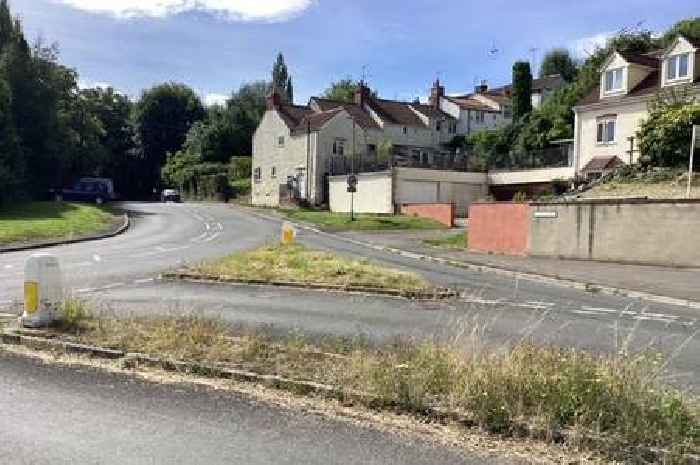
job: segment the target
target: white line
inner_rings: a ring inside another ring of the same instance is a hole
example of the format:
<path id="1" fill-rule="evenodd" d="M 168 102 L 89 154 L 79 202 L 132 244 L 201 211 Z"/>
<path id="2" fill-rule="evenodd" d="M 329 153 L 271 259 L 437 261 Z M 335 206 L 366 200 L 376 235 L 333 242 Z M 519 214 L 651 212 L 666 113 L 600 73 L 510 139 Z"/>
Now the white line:
<path id="1" fill-rule="evenodd" d="M 80 262 L 75 264 L 75 266 L 92 266 L 95 264 L 92 262 L 84 261 L 86 262 Z"/>
<path id="2" fill-rule="evenodd" d="M 208 242 L 212 241 L 218 237 L 220 236 L 220 232 L 216 232 L 211 236 L 206 239 L 205 239 L 201 242 Z"/>
<path id="3" fill-rule="evenodd" d="M 586 310 L 594 311 L 599 312 L 614 313 L 618 313 L 621 311 L 614 309 L 596 307 L 584 306 L 582 308 Z M 636 314 L 635 312 L 631 312 L 629 313 Z"/>
<path id="4" fill-rule="evenodd" d="M 211 225 L 208 223 L 206 223 L 205 226 L 206 230 L 210 230 L 211 229 Z"/>
<path id="5" fill-rule="evenodd" d="M 148 283 L 154 281 L 154 279 L 152 278 L 147 278 L 143 279 L 138 279 L 134 281 L 132 281 L 136 284 L 143 284 Z"/>
<path id="6" fill-rule="evenodd" d="M 196 237 L 191 239 L 191 242 L 198 242 L 202 240 L 207 237 L 209 233 L 207 232 L 205 232 Z M 208 227 L 207 229 L 209 229 Z"/>
<path id="7" fill-rule="evenodd" d="M 88 293 L 93 292 L 97 290 L 97 288 L 81 288 L 83 289 L 78 289 L 73 292 L 80 293 Z"/>

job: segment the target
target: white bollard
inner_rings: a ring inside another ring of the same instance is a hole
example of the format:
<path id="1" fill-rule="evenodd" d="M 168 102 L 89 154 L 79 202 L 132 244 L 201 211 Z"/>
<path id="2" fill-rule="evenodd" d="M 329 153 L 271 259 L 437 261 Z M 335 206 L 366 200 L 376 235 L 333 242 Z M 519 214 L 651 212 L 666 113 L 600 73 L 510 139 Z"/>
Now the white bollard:
<path id="1" fill-rule="evenodd" d="M 22 316 L 22 325 L 26 327 L 36 327 L 47 326 L 57 318 L 63 296 L 62 279 L 59 262 L 56 257 L 48 254 L 34 254 L 28 258 L 25 264 L 24 303 L 24 312 Z"/>

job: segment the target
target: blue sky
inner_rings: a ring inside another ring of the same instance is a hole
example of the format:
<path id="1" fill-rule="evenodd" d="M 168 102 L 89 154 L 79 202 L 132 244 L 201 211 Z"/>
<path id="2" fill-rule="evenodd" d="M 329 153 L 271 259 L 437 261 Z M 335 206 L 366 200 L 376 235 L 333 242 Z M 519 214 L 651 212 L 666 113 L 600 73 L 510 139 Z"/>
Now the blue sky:
<path id="1" fill-rule="evenodd" d="M 477 80 L 486 79 L 491 86 L 508 82 L 513 60 L 532 58 L 530 48 L 537 48 L 536 58 L 554 46 L 567 46 L 578 53 L 611 32 L 644 20 L 645 27 L 659 32 L 680 19 L 700 14 L 697 0 L 677 0 L 661 3 L 650 0 L 525 1 L 415 0 L 10 0 L 13 11 L 22 17 L 28 37 L 59 42 L 63 62 L 77 69 L 84 84 L 106 83 L 136 98 L 143 89 L 163 81 L 180 81 L 191 86 L 204 97 L 228 94 L 245 81 L 268 78 L 276 52 L 283 51 L 295 83 L 297 103 L 304 103 L 310 96 L 320 94 L 331 81 L 347 76 L 358 78 L 366 64 L 370 83 L 385 98 L 410 99 L 428 94 L 430 85 L 438 72 L 450 93 L 468 92 Z M 492 56 L 487 52 L 495 46 L 500 51 Z"/>

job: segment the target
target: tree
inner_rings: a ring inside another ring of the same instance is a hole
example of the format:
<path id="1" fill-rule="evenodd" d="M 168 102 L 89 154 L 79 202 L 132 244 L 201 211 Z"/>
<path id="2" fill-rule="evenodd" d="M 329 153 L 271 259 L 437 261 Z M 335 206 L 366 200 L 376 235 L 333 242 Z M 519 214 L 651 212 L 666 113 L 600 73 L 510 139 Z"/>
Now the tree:
<path id="1" fill-rule="evenodd" d="M 144 92 L 135 109 L 136 132 L 140 146 L 143 169 L 142 173 L 143 181 L 140 187 L 141 194 L 148 194 L 150 190 L 158 186 L 160 178 L 161 167 L 165 164 L 168 153 L 174 153 L 181 149 L 186 139 L 187 133 L 194 124 L 204 118 L 206 113 L 202 102 L 192 89 L 182 84 L 172 83 L 164 83 L 156 86 Z"/>
<path id="2" fill-rule="evenodd" d="M 513 120 L 517 121 L 529 114 L 532 110 L 532 103 L 531 99 L 532 91 L 532 76 L 529 63 L 525 61 L 518 61 L 513 66 L 513 95 L 512 99 L 513 103 Z"/>
<path id="3" fill-rule="evenodd" d="M 324 98 L 340 102 L 353 103 L 356 90 L 360 84 L 359 82 L 349 77 L 345 78 L 331 83 L 331 84 L 323 93 Z M 371 96 L 374 98 L 378 97 L 376 91 L 371 91 Z"/>
<path id="4" fill-rule="evenodd" d="M 650 105 L 649 117 L 643 122 L 637 134 L 641 156 L 640 160 L 645 164 L 670 167 L 687 166 L 692 136 L 692 126 L 700 123 L 700 104 L 694 101 L 685 94 L 672 91 L 668 93 L 660 94 Z"/>
<path id="5" fill-rule="evenodd" d="M 678 35 L 682 35 L 690 39 L 696 40 L 700 40 L 700 16 L 679 21 L 675 24 L 664 34 L 660 40 L 660 47 L 666 47 L 670 46 Z"/>
<path id="6" fill-rule="evenodd" d="M 568 50 L 560 48 L 556 48 L 547 52 L 544 57 L 540 70 L 539 75 L 541 78 L 546 76 L 558 74 L 567 82 L 571 82 L 575 79 L 577 72 L 577 64 Z"/>
<path id="7" fill-rule="evenodd" d="M 282 53 L 278 53 L 276 60 L 273 66 L 272 75 L 272 87 L 284 100 L 290 103 L 293 103 L 293 93 L 291 77 L 290 75 Z"/>
<path id="8" fill-rule="evenodd" d="M 15 198 L 20 191 L 24 176 L 24 162 L 14 126 L 11 110 L 11 93 L 10 88 L 6 81 L 0 79 L 0 204 L 10 199 Z"/>

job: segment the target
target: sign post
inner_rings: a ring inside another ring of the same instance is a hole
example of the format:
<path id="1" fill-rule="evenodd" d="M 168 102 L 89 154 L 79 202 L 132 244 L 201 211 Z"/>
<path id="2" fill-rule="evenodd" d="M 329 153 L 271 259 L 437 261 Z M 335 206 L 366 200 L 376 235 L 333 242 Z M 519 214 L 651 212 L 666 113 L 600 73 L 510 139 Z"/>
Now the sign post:
<path id="1" fill-rule="evenodd" d="M 348 183 L 347 192 L 351 194 L 351 206 L 350 204 L 351 221 L 354 221 L 354 194 L 357 190 L 357 176 L 353 174 L 348 176 L 347 183 Z"/>
<path id="2" fill-rule="evenodd" d="M 692 139 L 691 143 L 689 165 L 688 180 L 687 187 L 686 198 L 690 198 L 691 194 L 691 190 L 694 168 L 694 153 L 697 146 L 699 145 L 698 140 L 700 137 L 700 125 L 693 125 Z"/>

